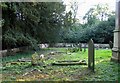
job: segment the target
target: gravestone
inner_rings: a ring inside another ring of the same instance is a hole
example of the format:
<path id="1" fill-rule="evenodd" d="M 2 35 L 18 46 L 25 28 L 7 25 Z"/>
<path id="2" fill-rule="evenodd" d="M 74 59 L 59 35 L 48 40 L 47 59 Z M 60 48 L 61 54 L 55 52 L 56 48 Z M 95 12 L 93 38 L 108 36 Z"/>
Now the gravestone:
<path id="1" fill-rule="evenodd" d="M 94 43 L 92 39 L 88 42 L 88 68 L 94 72 Z"/>
<path id="2" fill-rule="evenodd" d="M 109 41 L 110 50 L 111 49 L 113 48 L 113 44 L 112 41 Z"/>
<path id="3" fill-rule="evenodd" d="M 80 42 L 79 45 L 80 51 L 82 51 L 82 44 Z"/>
<path id="4" fill-rule="evenodd" d="M 84 52 L 86 52 L 86 42 L 84 45 Z"/>
<path id="5" fill-rule="evenodd" d="M 99 45 L 96 45 L 96 50 L 99 50 Z"/>

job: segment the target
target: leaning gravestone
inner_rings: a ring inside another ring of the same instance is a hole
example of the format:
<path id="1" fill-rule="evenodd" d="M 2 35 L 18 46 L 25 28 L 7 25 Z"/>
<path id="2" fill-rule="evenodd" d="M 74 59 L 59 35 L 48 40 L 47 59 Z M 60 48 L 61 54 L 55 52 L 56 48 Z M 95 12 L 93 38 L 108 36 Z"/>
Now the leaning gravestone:
<path id="1" fill-rule="evenodd" d="M 92 39 L 88 42 L 88 68 L 94 72 L 94 43 Z"/>

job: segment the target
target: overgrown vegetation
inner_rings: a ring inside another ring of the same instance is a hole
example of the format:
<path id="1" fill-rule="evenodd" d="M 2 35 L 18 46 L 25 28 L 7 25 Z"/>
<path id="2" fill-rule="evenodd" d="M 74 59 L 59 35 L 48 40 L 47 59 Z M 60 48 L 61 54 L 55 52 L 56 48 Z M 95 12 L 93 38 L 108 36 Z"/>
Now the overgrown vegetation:
<path id="1" fill-rule="evenodd" d="M 111 50 L 104 50 L 100 49 L 95 51 L 95 73 L 92 73 L 92 72 L 88 70 L 87 65 L 83 65 L 61 66 L 52 66 L 51 63 L 55 62 L 53 61 L 68 60 L 86 60 L 87 63 L 88 58 L 88 54 L 87 50 L 86 52 L 77 51 L 79 52 L 68 52 L 70 53 L 66 54 L 66 49 L 64 48 L 50 48 L 48 49 L 43 49 L 42 51 L 38 51 L 38 54 L 44 54 L 45 56 L 45 65 L 41 66 L 33 66 L 32 67 L 31 62 L 18 62 L 16 63 L 17 60 L 23 57 L 26 58 L 31 58 L 31 57 L 34 52 L 30 52 L 26 53 L 18 54 L 15 56 L 4 57 L 2 60 L 3 60 L 3 67 L 2 71 L 3 77 L 3 81 L 11 81 L 9 80 L 16 81 L 14 80 L 21 81 L 57 81 L 74 81 L 78 80 L 85 81 L 118 81 L 118 75 L 119 77 L 118 71 L 120 64 L 116 63 L 110 61 L 111 55 Z M 50 55 L 50 52 L 55 52 L 55 54 Z"/>

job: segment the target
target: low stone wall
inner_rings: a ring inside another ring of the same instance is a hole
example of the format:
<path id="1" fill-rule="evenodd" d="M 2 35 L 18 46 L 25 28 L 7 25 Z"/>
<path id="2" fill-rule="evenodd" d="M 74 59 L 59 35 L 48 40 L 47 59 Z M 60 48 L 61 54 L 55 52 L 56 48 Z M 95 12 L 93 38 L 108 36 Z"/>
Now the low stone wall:
<path id="1" fill-rule="evenodd" d="M 95 48 L 97 48 L 108 49 L 106 48 L 110 49 L 110 48 L 109 44 L 94 44 Z"/>
<path id="2" fill-rule="evenodd" d="M 55 47 L 74 47 L 76 45 L 78 48 L 79 46 L 80 45 L 73 43 L 58 43 L 53 46 Z M 104 48 L 102 49 L 110 48 L 109 45 L 110 44 L 94 44 L 95 48 Z M 84 43 L 82 43 L 81 46 L 83 49 L 84 47 L 88 48 L 88 44 Z"/>
<path id="3" fill-rule="evenodd" d="M 29 46 L 26 46 L 22 47 L 16 48 L 5 50 L 0 50 L 0 57 L 3 57 L 11 55 L 11 56 L 14 55 L 19 52 L 24 52 L 28 50 L 33 49 Z M 49 44 L 38 44 L 38 47 L 41 48 L 48 48 L 49 46 Z"/>
<path id="4" fill-rule="evenodd" d="M 0 53 L 0 57 L 6 57 L 4 56 L 14 55 L 18 52 L 23 52 L 28 50 L 31 49 L 29 46 L 25 46 L 23 47 L 17 48 L 6 50 L 1 50 Z M 78 47 L 80 46 L 74 43 L 56 43 L 56 45 L 55 43 L 53 47 L 60 47 L 58 48 L 63 47 L 68 47 L 66 48 L 70 47 L 74 47 L 76 45 Z M 98 49 L 102 49 L 100 48 L 105 49 L 109 49 L 109 47 L 110 49 L 109 44 L 94 44 L 95 48 Z M 38 44 L 38 47 L 41 48 L 48 48 L 49 46 L 49 44 L 45 43 L 47 44 Z M 81 46 L 83 48 L 88 48 L 88 44 L 82 43 Z"/>
<path id="5" fill-rule="evenodd" d="M 6 57 L 4 56 L 14 55 L 18 52 L 23 52 L 29 50 L 31 48 L 29 46 L 25 46 L 23 47 L 15 48 L 11 49 L 3 50 L 0 51 L 0 57 Z"/>

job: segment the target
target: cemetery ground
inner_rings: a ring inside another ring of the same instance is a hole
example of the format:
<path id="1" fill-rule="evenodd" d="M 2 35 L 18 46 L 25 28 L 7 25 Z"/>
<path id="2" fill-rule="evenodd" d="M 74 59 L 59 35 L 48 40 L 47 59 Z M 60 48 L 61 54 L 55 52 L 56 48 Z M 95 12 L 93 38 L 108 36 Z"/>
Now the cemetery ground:
<path id="1" fill-rule="evenodd" d="M 87 52 L 82 51 L 74 52 L 68 52 L 66 55 L 66 48 L 45 48 L 38 51 L 36 52 L 39 54 L 44 54 L 45 56 L 45 60 L 43 65 L 42 66 L 37 65 L 33 66 L 30 61 L 21 62 L 17 61 L 22 58 L 23 60 L 23 58 L 27 60 L 31 59 L 31 57 L 34 52 L 35 51 L 28 51 L 20 53 L 18 53 L 14 56 L 10 56 L 4 57 L 2 59 L 3 68 L 2 66 L 2 80 L 5 81 L 74 81 L 78 80 L 85 81 L 118 81 L 118 77 L 120 77 L 118 73 L 118 66 L 120 66 L 120 64 L 113 62 L 110 61 L 112 53 L 110 49 L 103 49 L 95 50 L 95 73 L 94 73 L 89 70 L 88 69 L 88 65 L 67 65 L 63 66 L 50 64 L 56 61 L 71 60 L 85 60 L 88 64 L 88 50 L 85 51 Z M 51 53 L 52 51 L 52 55 Z"/>

